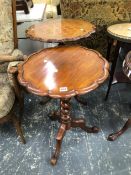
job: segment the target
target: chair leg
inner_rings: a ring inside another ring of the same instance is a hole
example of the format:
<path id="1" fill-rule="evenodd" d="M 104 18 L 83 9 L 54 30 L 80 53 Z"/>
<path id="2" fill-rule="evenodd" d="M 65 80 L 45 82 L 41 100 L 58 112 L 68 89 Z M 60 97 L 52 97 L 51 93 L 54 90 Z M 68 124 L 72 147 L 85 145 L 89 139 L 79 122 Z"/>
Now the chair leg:
<path id="1" fill-rule="evenodd" d="M 19 111 L 21 117 L 23 115 L 24 107 L 24 96 L 22 92 L 22 90 L 19 84 L 18 85 L 17 76 L 17 72 L 13 74 L 12 73 L 12 78 L 11 79 L 13 82 L 13 86 L 15 94 L 19 103 L 19 106 L 20 110 Z"/>
<path id="2" fill-rule="evenodd" d="M 18 98 L 19 106 L 19 114 L 21 117 L 22 118 L 24 110 L 24 96 L 22 94 L 21 92 L 21 94 Z"/>
<path id="3" fill-rule="evenodd" d="M 23 133 L 20 122 L 17 117 L 13 112 L 12 114 L 12 118 L 11 119 L 13 123 L 13 124 L 16 129 L 17 134 L 19 135 L 22 143 L 25 144 L 26 143 L 25 139 L 23 135 Z"/>
<path id="4" fill-rule="evenodd" d="M 108 98 L 109 94 L 113 80 L 113 77 L 114 75 L 117 62 L 117 59 L 119 54 L 120 44 L 121 44 L 118 40 L 115 50 L 114 59 L 113 60 L 110 73 L 110 77 L 109 81 L 108 88 L 105 99 L 106 101 Z"/>

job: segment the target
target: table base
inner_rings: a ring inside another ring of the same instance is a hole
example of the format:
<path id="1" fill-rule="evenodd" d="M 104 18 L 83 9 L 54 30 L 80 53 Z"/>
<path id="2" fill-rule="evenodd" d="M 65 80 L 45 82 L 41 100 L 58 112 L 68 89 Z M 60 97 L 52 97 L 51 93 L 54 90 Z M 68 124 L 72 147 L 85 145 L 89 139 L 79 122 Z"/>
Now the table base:
<path id="1" fill-rule="evenodd" d="M 98 133 L 100 129 L 95 126 L 94 127 L 90 127 L 86 126 L 86 124 L 85 120 L 80 118 L 76 119 L 77 118 L 73 119 L 70 115 L 70 102 L 69 104 L 70 98 L 66 99 L 61 99 L 60 102 L 60 112 L 55 112 L 49 117 L 53 120 L 57 120 L 61 123 L 56 137 L 56 146 L 55 151 L 51 159 L 51 163 L 52 165 L 56 165 L 60 152 L 62 141 L 64 136 L 66 132 L 66 130 L 70 130 L 69 129 L 78 127 L 85 131 L 89 133 Z"/>

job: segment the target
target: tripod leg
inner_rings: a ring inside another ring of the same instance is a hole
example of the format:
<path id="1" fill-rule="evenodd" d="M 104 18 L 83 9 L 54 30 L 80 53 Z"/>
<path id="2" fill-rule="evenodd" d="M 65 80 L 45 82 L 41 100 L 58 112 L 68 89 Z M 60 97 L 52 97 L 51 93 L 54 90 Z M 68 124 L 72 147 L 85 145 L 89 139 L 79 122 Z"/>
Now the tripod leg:
<path id="1" fill-rule="evenodd" d="M 56 148 L 54 153 L 51 159 L 51 163 L 52 165 L 56 165 L 59 155 L 61 147 L 62 142 L 66 129 L 66 125 L 65 124 L 61 124 L 57 134 L 56 141 Z"/>
<path id="2" fill-rule="evenodd" d="M 73 121 L 72 119 L 71 126 L 72 127 L 78 127 L 85 131 L 89 133 L 98 133 L 100 129 L 95 126 L 94 127 L 90 127 L 86 126 L 86 123 L 84 119 L 74 119 Z"/>

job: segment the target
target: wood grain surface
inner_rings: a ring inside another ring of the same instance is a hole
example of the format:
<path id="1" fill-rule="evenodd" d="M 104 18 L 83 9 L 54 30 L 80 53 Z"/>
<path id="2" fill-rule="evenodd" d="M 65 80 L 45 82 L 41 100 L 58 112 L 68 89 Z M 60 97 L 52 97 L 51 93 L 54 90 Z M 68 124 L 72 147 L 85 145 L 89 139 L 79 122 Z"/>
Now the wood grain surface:
<path id="1" fill-rule="evenodd" d="M 42 23 L 42 22 L 38 24 L 31 26 L 26 32 L 26 36 L 32 39 L 47 42 L 60 42 L 77 40 L 83 38 L 85 38 L 89 36 L 93 33 L 95 32 L 95 26 L 88 22 L 81 19 L 49 19 Z"/>
<path id="2" fill-rule="evenodd" d="M 108 70 L 109 66 L 107 61 L 97 52 L 80 46 L 65 46 L 61 47 L 50 48 L 44 49 L 28 57 L 28 58 L 23 64 L 19 65 L 18 70 L 18 79 L 21 85 L 25 86 L 29 91 L 33 93 L 41 96 L 48 95 L 55 98 L 59 97 L 60 98 L 65 98 L 77 95 L 78 94 L 83 94 L 90 91 L 94 89 L 107 78 L 108 74 Z"/>

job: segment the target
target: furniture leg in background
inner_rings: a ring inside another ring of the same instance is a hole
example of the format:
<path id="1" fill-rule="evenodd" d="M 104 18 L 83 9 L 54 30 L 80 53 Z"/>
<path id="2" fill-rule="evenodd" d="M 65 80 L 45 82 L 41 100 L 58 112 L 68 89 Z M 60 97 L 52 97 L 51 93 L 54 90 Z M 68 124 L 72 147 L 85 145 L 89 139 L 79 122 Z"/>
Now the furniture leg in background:
<path id="1" fill-rule="evenodd" d="M 125 75 L 129 78 L 130 84 L 131 82 L 131 50 L 127 55 L 123 63 L 123 71 Z M 131 119 L 128 119 L 124 126 L 123 127 L 123 128 L 116 132 L 109 135 L 108 138 L 109 141 L 114 141 L 115 140 L 120 136 L 130 127 L 131 127 Z"/>
<path id="2" fill-rule="evenodd" d="M 128 80 L 125 75 L 122 74 L 124 73 L 118 74 L 117 74 L 115 70 L 116 70 L 117 59 L 118 59 L 120 48 L 122 45 L 122 43 L 131 43 L 131 32 L 130 27 L 131 29 L 131 23 L 122 23 L 120 24 L 116 24 L 112 25 L 107 28 L 107 32 L 109 36 L 110 39 L 108 39 L 108 43 L 107 56 L 107 60 L 109 60 L 111 48 L 113 41 L 116 40 L 117 42 L 115 47 L 115 51 L 114 56 L 112 62 L 110 73 L 110 77 L 107 91 L 106 95 L 105 100 L 107 100 L 111 89 L 112 84 L 120 83 L 125 82 L 123 83 L 128 82 Z M 114 83 L 113 80 L 113 79 L 115 79 Z"/>

